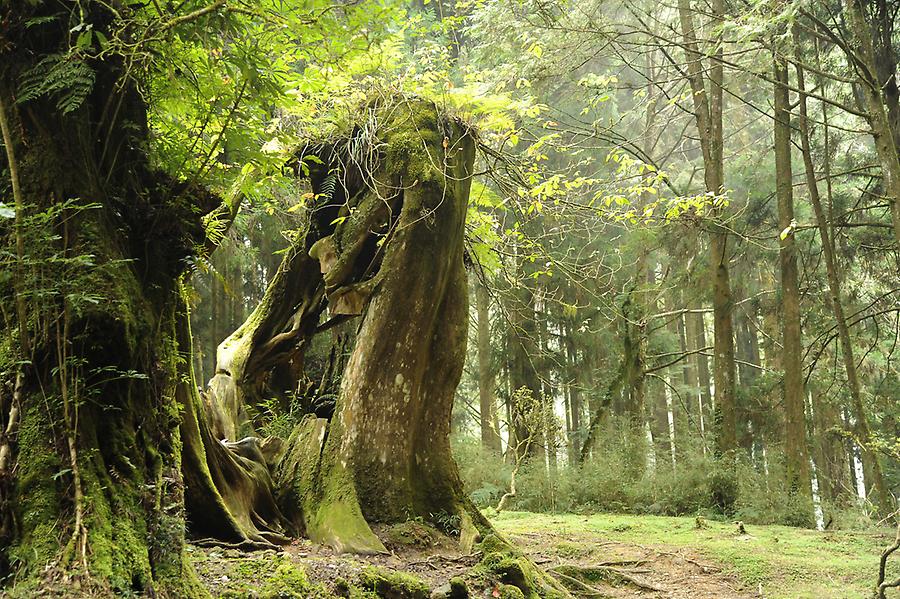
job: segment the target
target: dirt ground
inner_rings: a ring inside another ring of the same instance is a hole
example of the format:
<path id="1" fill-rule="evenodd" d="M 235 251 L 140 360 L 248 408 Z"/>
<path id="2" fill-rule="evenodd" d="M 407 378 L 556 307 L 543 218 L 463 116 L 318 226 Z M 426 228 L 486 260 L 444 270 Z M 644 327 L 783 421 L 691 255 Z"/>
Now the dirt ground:
<path id="1" fill-rule="evenodd" d="M 618 599 L 642 598 L 655 599 L 755 599 L 762 597 L 756 590 L 743 588 L 740 582 L 733 577 L 723 574 L 721 568 L 708 559 L 686 550 L 658 546 L 640 545 L 608 540 L 593 534 L 562 535 L 543 532 L 507 535 L 522 548 L 536 564 L 558 577 L 565 571 L 567 565 L 575 565 L 581 568 L 606 568 L 613 574 L 608 581 L 594 583 L 595 587 L 607 597 Z M 622 574 L 620 579 L 614 574 Z"/>
<path id="2" fill-rule="evenodd" d="M 756 599 L 762 597 L 758 590 L 745 588 L 734 578 L 723 573 L 718 565 L 687 550 L 612 541 L 592 533 L 562 534 L 537 531 L 507 536 L 539 566 L 569 588 L 575 596 L 596 599 L 606 598 L 689 599 Z M 412 574 L 428 583 L 432 589 L 437 589 L 456 576 L 464 576 L 480 560 L 478 555 L 462 555 L 446 542 L 430 549 L 414 545 L 391 546 L 391 554 L 368 557 L 337 555 L 329 549 L 304 540 L 299 540 L 280 551 L 244 553 L 232 549 L 192 547 L 198 572 L 202 581 L 216 597 L 257 597 L 278 565 L 287 561 L 302 568 L 311 582 L 321 584 L 330 592 L 336 592 L 342 581 L 353 582 L 366 565 Z M 468 580 L 471 597 L 496 597 L 496 589 L 478 587 L 479 580 Z"/>

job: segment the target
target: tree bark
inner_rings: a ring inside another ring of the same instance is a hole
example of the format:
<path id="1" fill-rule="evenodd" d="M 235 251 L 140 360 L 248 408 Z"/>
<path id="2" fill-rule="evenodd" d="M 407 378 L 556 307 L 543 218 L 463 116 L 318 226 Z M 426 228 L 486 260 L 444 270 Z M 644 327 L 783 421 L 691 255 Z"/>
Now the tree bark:
<path id="1" fill-rule="evenodd" d="M 510 304 L 508 309 L 510 324 L 507 339 L 507 351 L 510 356 L 510 398 L 523 387 L 529 390 L 535 399 L 542 398 L 542 390 L 535 362 L 540 355 L 536 341 L 536 329 L 534 305 L 534 292 L 528 281 L 524 281 L 511 293 Z M 524 422 L 524 418 L 515 402 L 511 402 L 511 429 L 515 429 L 515 437 L 519 442 L 531 436 Z M 522 452 L 527 448 L 532 457 L 539 455 L 542 447 L 542 440 L 528 444 L 520 442 L 510 446 L 516 451 Z"/>
<path id="2" fill-rule="evenodd" d="M 482 282 L 477 282 L 475 291 L 477 312 L 478 374 L 481 438 L 483 447 L 498 454 L 501 452 L 501 442 L 499 431 L 493 426 L 496 419 L 496 403 L 494 395 L 495 379 L 492 369 L 491 360 L 491 351 L 489 301 L 488 291 Z"/>
<path id="3" fill-rule="evenodd" d="M 579 361 L 577 346 L 574 335 L 573 324 L 574 318 L 566 320 L 565 329 L 565 343 L 568 369 L 567 384 L 569 407 L 570 426 L 569 433 L 569 447 L 568 460 L 569 464 L 577 464 L 580 460 L 580 451 L 583 443 L 582 416 L 583 408 L 582 387 L 584 375 L 582 371 L 583 364 Z"/>
<path id="4" fill-rule="evenodd" d="M 285 490 L 285 497 L 302 508 L 301 519 L 310 538 L 344 551 L 377 552 L 385 549 L 369 526 L 374 523 L 399 523 L 418 516 L 443 529 L 455 521 L 463 546 L 470 546 L 488 526 L 466 498 L 449 446 L 450 418 L 454 394 L 462 372 L 467 334 L 467 284 L 463 263 L 463 232 L 475 143 L 461 125 L 443 119 L 431 102 L 410 101 L 379 109 L 380 139 L 387 148 L 369 177 L 379 189 L 361 189 L 355 211 L 329 235 L 319 240 L 310 251 L 321 267 L 330 308 L 336 308 L 350 290 L 364 290 L 362 317 L 356 342 L 344 372 L 337 409 L 331 423 L 309 420 L 294 433 L 276 476 Z"/>
<path id="5" fill-rule="evenodd" d="M 853 345 L 850 336 L 841 296 L 841 280 L 832 236 L 821 200 L 810 145 L 807 112 L 807 96 L 805 92 L 804 69 L 797 65 L 797 86 L 800 90 L 798 123 L 807 187 L 821 240 L 829 289 L 829 301 L 838 331 L 841 353 L 856 424 L 856 434 L 862 449 L 862 458 L 865 478 L 874 490 L 876 503 L 882 512 L 889 513 L 893 508 L 893 503 L 887 490 L 877 454 L 871 448 L 868 418 L 862 398 Z M 831 474 L 832 481 L 829 486 L 836 497 L 842 496 L 843 490 L 839 487 L 843 478 L 839 468 Z"/>
<path id="6" fill-rule="evenodd" d="M 752 360 L 750 355 L 747 317 L 743 310 L 737 310 L 734 315 L 735 328 L 736 356 L 742 362 L 737 365 L 738 380 L 740 387 L 744 392 L 740 395 L 737 407 L 738 421 L 738 444 L 748 457 L 752 455 L 755 430 L 752 423 L 754 410 L 758 409 L 753 405 L 752 388 L 755 371 L 751 366 Z M 744 295 L 742 287 L 737 296 Z"/>
<path id="7" fill-rule="evenodd" d="M 786 474 L 788 492 L 798 500 L 798 524 L 812 525 L 813 517 L 808 447 L 806 437 L 805 396 L 801 358 L 802 347 L 801 336 L 799 278 L 797 263 L 792 183 L 789 81 L 787 59 L 774 49 L 774 135 L 776 192 L 780 233 L 779 237 L 782 301 L 783 377 L 783 389 L 785 432 Z"/>
<path id="8" fill-rule="evenodd" d="M 74 56 L 68 66 L 93 72 L 92 87 L 70 110 L 61 109 L 56 97 L 42 95 L 26 100 L 16 95 L 22 75 L 46 58 L 67 53 L 71 33 L 59 6 L 39 3 L 0 9 L 4 25 L 0 47 L 0 90 L 12 133 L 11 149 L 19 159 L 22 197 L 34 210 L 51 216 L 50 231 L 41 229 L 31 253 L 54 252 L 73 261 L 60 268 L 49 262 L 34 264 L 50 287 L 30 289 L 43 298 L 29 317 L 35 326 L 33 363 L 21 385 L 21 421 L 14 447 L 15 468 L 2 480 L 3 506 L 14 511 L 16 527 L 0 547 L 0 565 L 15 557 L 17 592 L 28 594 L 55 580 L 49 573 L 70 568 L 99 591 L 185 597 L 204 596 L 184 552 L 186 520 L 236 542 L 246 541 L 272 547 L 271 540 L 280 540 L 280 521 L 267 479 L 256 466 L 208 436 L 192 376 L 188 322 L 181 284 L 198 247 L 209 247 L 202 217 L 233 219 L 234 206 L 152 169 L 145 151 L 148 141 L 146 107 L 118 54 L 78 65 Z M 112 38 L 109 28 L 117 15 L 104 4 L 81 5 L 78 18 Z M 67 201 L 74 198 L 94 206 L 80 208 Z M 254 513 L 267 518 L 266 526 L 253 518 Z"/>
<path id="9" fill-rule="evenodd" d="M 709 368 L 707 356 L 700 352 L 695 355 L 695 383 L 696 391 L 698 422 L 701 434 L 704 438 L 710 422 L 709 416 L 712 407 Z M 693 350 L 699 350 L 706 347 L 706 328 L 703 313 L 686 315 L 688 342 L 689 347 Z M 704 440 L 704 452 L 707 445 Z"/>
<path id="10" fill-rule="evenodd" d="M 716 453 L 723 461 L 728 471 L 733 468 L 737 444 L 735 398 L 735 364 L 732 315 L 733 305 L 730 286 L 728 232 L 722 225 L 712 222 L 710 265 L 713 277 L 714 343 L 714 358 L 713 375 L 716 395 L 714 410 L 716 437 Z M 687 60 L 687 77 L 692 91 L 695 119 L 700 139 L 704 165 L 704 178 L 707 192 L 718 198 L 724 191 L 723 134 L 722 114 L 723 102 L 722 33 L 717 35 L 709 70 L 709 92 L 707 92 L 702 60 L 694 27 L 690 0 L 679 0 L 678 9 Z M 715 22 L 724 18 L 724 0 L 713 0 L 712 12 Z M 714 206 L 709 210 L 714 220 L 719 210 Z"/>
<path id="11" fill-rule="evenodd" d="M 247 414 L 247 407 L 256 407 L 269 397 L 281 398 L 282 407 L 287 407 L 290 395 L 296 391 L 302 376 L 303 352 L 315 333 L 325 304 L 324 286 L 317 261 L 310 257 L 308 251 L 320 234 L 311 232 L 296 246 L 289 250 L 257 308 L 239 328 L 222 342 L 217 349 L 215 375 L 208 383 L 208 392 L 221 417 L 222 429 L 215 432 L 225 439 L 236 440 L 253 432 L 254 428 Z"/>
<path id="12" fill-rule="evenodd" d="M 624 439 L 626 446 L 626 464 L 628 477 L 635 480 L 643 475 L 648 458 L 648 451 L 652 451 L 653 447 L 647 447 L 646 428 L 648 413 L 646 402 L 646 379 L 644 368 L 646 342 L 645 325 L 645 309 L 642 304 L 644 292 L 638 288 L 646 284 L 646 273 L 640 260 L 638 265 L 637 278 L 622 307 L 623 374 L 624 378 L 622 388 L 624 404 L 623 416 L 625 420 Z"/>

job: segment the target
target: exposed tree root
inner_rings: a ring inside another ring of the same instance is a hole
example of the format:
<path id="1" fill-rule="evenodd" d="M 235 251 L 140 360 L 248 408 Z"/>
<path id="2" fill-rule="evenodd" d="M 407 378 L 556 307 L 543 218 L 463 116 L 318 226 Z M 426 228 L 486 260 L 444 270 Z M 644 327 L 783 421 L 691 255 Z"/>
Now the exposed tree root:
<path id="1" fill-rule="evenodd" d="M 539 568 L 517 548 L 495 533 L 486 536 L 478 547 L 482 553 L 482 560 L 472 571 L 482 577 L 486 582 L 510 585 L 519 589 L 526 598 L 535 598 L 539 597 L 547 599 L 570 597 L 568 590 L 556 580 Z"/>
<path id="2" fill-rule="evenodd" d="M 249 547 L 271 548 L 288 542 L 286 522 L 275 501 L 273 484 L 265 458 L 255 438 L 232 444 L 223 443 L 214 437 L 195 386 L 191 361 L 187 361 L 186 367 L 190 369 L 186 381 L 177 386 L 176 395 L 184 410 L 181 425 L 181 433 L 183 444 L 183 468 L 185 480 L 185 499 L 190 529 L 195 536 L 215 537 L 224 542 Z M 179 342 L 190 348 L 191 338 L 188 319 L 184 318 L 179 331 Z"/>
<path id="3" fill-rule="evenodd" d="M 6 426 L 0 438 L 0 479 L 8 475 L 12 452 L 12 439 L 15 435 L 18 427 L 19 413 L 22 397 L 25 377 L 24 374 L 24 366 L 20 366 L 17 370 L 15 380 L 13 392 L 9 403 L 3 402 L 0 406 L 4 409 L 8 409 L 7 416 Z"/>
<path id="4" fill-rule="evenodd" d="M 550 573 L 561 581 L 565 587 L 580 596 L 607 598 L 611 596 L 593 586 L 566 574 L 556 571 L 551 570 Z"/>
<path id="5" fill-rule="evenodd" d="M 591 582 L 603 581 L 615 586 L 626 584 L 641 590 L 664 592 L 664 589 L 655 586 L 637 578 L 630 573 L 617 568 L 600 566 L 585 567 L 573 565 L 560 565 L 549 570 L 550 574 L 563 576 L 569 579 L 575 579 L 589 586 Z"/>
<path id="6" fill-rule="evenodd" d="M 600 562 L 594 565 L 594 567 L 605 567 L 628 566 L 638 566 L 647 563 L 647 559 L 633 559 L 629 560 L 616 560 Z"/>
<path id="7" fill-rule="evenodd" d="M 212 538 L 194 539 L 192 543 L 200 547 L 216 547 L 228 549 L 232 549 L 245 552 L 276 550 L 280 547 L 273 543 L 264 543 L 245 540 L 233 543 L 231 543 Z"/>

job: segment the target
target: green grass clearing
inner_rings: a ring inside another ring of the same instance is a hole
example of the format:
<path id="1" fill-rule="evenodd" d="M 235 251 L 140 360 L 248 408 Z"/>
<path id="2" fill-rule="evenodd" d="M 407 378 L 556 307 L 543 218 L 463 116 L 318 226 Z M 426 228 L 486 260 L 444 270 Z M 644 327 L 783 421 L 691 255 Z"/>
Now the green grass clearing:
<path id="1" fill-rule="evenodd" d="M 761 588 L 765 599 L 869 599 L 872 595 L 881 550 L 893 537 L 892 531 L 844 531 L 824 532 L 780 526 L 747 525 L 747 535 L 738 535 L 735 524 L 705 520 L 705 527 L 698 529 L 694 518 L 600 514 L 587 516 L 570 514 L 539 514 L 520 512 L 504 512 L 491 520 L 500 531 L 512 535 L 523 535 L 542 532 L 569 537 L 570 551 L 577 554 L 579 541 L 587 535 L 621 543 L 691 550 L 723 567 L 725 573 L 735 575 L 751 592 Z M 900 571 L 900 565 L 897 559 L 889 570 L 895 577 Z M 900 592 L 896 592 L 888 597 L 900 597 Z"/>

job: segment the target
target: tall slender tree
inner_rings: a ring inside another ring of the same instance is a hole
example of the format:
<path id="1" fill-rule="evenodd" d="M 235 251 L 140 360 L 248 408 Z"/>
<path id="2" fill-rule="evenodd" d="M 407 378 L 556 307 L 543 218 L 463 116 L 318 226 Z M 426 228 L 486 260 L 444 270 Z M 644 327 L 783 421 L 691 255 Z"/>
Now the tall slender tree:
<path id="1" fill-rule="evenodd" d="M 800 500 L 799 518 L 801 523 L 808 524 L 812 518 L 811 485 L 805 412 L 805 397 L 801 358 L 802 347 L 801 332 L 799 279 L 796 250 L 791 149 L 791 134 L 788 61 L 781 48 L 774 47 L 774 140 L 776 193 L 778 210 L 780 271 L 781 281 L 783 360 L 783 388 L 787 484 L 790 493 Z"/>
<path id="2" fill-rule="evenodd" d="M 721 27 L 725 12 L 723 0 L 713 0 L 712 5 L 713 46 L 708 66 L 704 65 L 694 24 L 694 11 L 689 0 L 678 0 L 678 10 L 686 57 L 686 71 L 692 94 L 695 122 L 699 135 L 704 167 L 705 190 L 713 197 L 719 197 L 724 193 L 723 126 L 723 36 Z M 734 463 L 737 446 L 735 391 L 735 377 L 736 373 L 731 295 L 729 234 L 726 228 L 714 220 L 720 212 L 714 208 L 710 211 L 713 217 L 710 248 L 710 266 L 713 276 L 714 344 L 714 363 L 716 446 L 717 453 L 729 467 Z"/>
<path id="3" fill-rule="evenodd" d="M 862 449 L 862 459 L 865 478 L 874 491 L 876 503 L 885 514 L 892 509 L 893 503 L 887 490 L 878 456 L 871 447 L 871 435 L 868 416 L 863 401 L 855 354 L 843 305 L 841 289 L 841 276 L 839 271 L 833 236 L 825 210 L 822 204 L 811 147 L 808 112 L 808 97 L 806 89 L 804 68 L 798 63 L 796 69 L 799 94 L 798 105 L 798 128 L 804 165 L 806 187 L 813 209 L 822 246 L 829 292 L 829 304 L 837 327 L 842 359 L 856 424 L 856 434 Z M 832 487 L 834 495 L 839 497 L 842 493 L 840 483 L 842 476 L 834 473 Z M 795 47 L 799 51 L 801 46 L 799 33 L 794 29 Z"/>
<path id="4" fill-rule="evenodd" d="M 489 304 L 489 295 L 488 290 L 482 282 L 475 282 L 475 291 L 477 314 L 478 385 L 479 389 L 480 425 L 482 446 L 497 453 L 501 452 L 501 441 L 499 431 L 495 426 L 496 417 L 496 403 L 494 395 L 495 381 L 492 367 Z"/>

